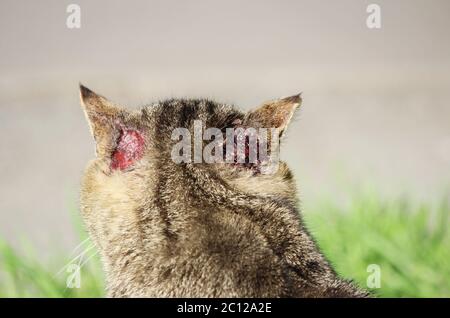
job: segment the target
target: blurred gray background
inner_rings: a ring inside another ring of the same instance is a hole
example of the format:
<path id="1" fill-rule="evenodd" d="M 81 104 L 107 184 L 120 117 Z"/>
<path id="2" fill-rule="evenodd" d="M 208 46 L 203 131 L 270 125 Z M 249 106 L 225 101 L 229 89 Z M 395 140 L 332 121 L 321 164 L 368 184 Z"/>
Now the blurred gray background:
<path id="1" fill-rule="evenodd" d="M 80 177 L 87 162 L 94 154 L 94 146 L 79 104 L 78 81 L 119 104 L 136 107 L 164 97 L 205 96 L 233 103 L 245 109 L 255 107 L 265 100 L 303 92 L 304 102 L 300 115 L 290 128 L 282 154 L 296 173 L 302 200 L 306 205 L 325 196 L 344 202 L 352 196 L 352 188 L 369 184 L 386 196 L 410 195 L 420 200 L 441 199 L 450 184 L 450 80 L 449 1 L 399 1 L 274 1 L 172 1 L 46 1 L 2 0 L 0 6 L 0 236 L 14 243 L 22 236 L 29 238 L 43 251 L 54 246 L 70 250 L 78 242 L 69 213 L 76 212 Z M 382 29 L 368 29 L 366 8 L 371 2 L 381 5 Z M 81 6 L 81 29 L 68 29 L 66 8 L 71 2 Z"/>

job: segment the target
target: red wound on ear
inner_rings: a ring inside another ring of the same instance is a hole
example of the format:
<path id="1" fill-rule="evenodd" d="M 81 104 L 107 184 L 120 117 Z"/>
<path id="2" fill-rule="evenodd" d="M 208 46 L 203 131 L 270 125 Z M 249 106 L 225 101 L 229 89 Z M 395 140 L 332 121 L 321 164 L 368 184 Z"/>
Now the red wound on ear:
<path id="1" fill-rule="evenodd" d="M 111 169 L 116 170 L 118 169 L 123 170 L 129 167 L 136 161 L 143 157 L 144 149 L 144 140 L 143 136 L 139 131 L 135 130 L 122 129 L 120 137 L 119 137 L 116 149 L 112 155 Z"/>

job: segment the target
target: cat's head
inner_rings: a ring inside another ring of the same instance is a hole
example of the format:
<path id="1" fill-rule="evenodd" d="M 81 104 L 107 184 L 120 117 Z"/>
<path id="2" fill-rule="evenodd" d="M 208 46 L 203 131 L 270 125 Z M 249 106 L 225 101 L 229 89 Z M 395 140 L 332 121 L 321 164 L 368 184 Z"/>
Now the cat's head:
<path id="1" fill-rule="evenodd" d="M 216 195 L 226 195 L 215 188 L 215 184 L 228 191 L 252 195 L 275 196 L 295 201 L 295 187 L 292 175 L 285 163 L 276 161 L 275 169 L 264 171 L 266 160 L 249 161 L 248 140 L 243 153 L 243 161 L 237 160 L 238 155 L 233 147 L 237 147 L 235 138 L 230 144 L 231 153 L 235 157 L 228 162 L 226 145 L 230 138 L 226 131 L 253 128 L 257 130 L 267 127 L 267 149 L 272 156 L 278 149 L 278 143 L 271 142 L 284 134 L 295 111 L 301 103 L 300 95 L 271 101 L 247 113 L 239 111 L 232 106 L 205 99 L 173 99 L 155 103 L 136 111 L 131 111 L 116 105 L 85 87 L 80 86 L 81 100 L 96 146 L 96 158 L 89 163 L 83 179 L 81 194 L 81 206 L 84 219 L 98 245 L 111 244 L 116 240 L 126 240 L 126 234 L 134 227 L 142 225 L 143 212 L 148 222 L 163 222 L 151 213 L 152 208 L 162 204 L 183 206 L 201 198 L 208 200 L 207 192 L 216 190 Z M 205 160 L 207 153 L 217 155 L 219 150 L 224 150 L 223 161 Z M 220 133 L 224 141 L 213 144 L 212 140 L 217 140 Z"/>

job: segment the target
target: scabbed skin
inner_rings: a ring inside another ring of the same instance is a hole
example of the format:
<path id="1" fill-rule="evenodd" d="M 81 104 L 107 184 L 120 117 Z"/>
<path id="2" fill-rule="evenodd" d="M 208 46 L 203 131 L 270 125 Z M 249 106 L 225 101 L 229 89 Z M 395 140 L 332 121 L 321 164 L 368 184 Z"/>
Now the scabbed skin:
<path id="1" fill-rule="evenodd" d="M 117 149 L 112 153 L 111 168 L 113 170 L 118 170 L 116 169 L 124 170 L 128 168 L 135 162 L 141 159 L 144 153 L 144 139 L 142 135 L 143 134 L 136 130 L 122 129 L 118 142 L 117 140 Z"/>
<path id="2" fill-rule="evenodd" d="M 84 87 L 80 87 L 82 103 L 96 142 L 97 157 L 86 168 L 81 187 L 81 212 L 91 237 L 99 249 L 106 274 L 109 297 L 118 297 L 365 297 L 369 295 L 351 283 L 338 277 L 309 234 L 300 217 L 293 175 L 285 163 L 281 161 L 276 172 L 270 175 L 260 174 L 241 166 L 220 163 L 212 164 L 174 163 L 171 158 L 171 149 L 176 142 L 170 138 L 174 128 L 185 127 L 192 132 L 194 119 L 202 119 L 207 127 L 228 128 L 238 122 L 247 127 L 278 127 L 283 134 L 301 99 L 299 95 L 266 103 L 254 111 L 244 114 L 231 106 L 204 99 L 174 99 L 156 103 L 135 112 L 126 111 Z"/>

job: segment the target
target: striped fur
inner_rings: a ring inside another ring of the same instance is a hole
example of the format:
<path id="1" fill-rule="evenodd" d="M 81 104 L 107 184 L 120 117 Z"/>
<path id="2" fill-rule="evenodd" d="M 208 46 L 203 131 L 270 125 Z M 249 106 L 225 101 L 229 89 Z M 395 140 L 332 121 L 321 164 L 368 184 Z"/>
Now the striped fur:
<path id="1" fill-rule="evenodd" d="M 81 192 L 81 212 L 90 234 L 99 249 L 106 274 L 109 296 L 116 297 L 355 297 L 367 297 L 366 292 L 339 278 L 321 253 L 302 222 L 299 212 L 293 175 L 285 163 L 281 162 L 277 172 L 272 175 L 260 175 L 225 164 L 198 164 L 188 163 L 176 164 L 171 160 L 170 153 L 175 141 L 170 139 L 173 128 L 185 127 L 191 130 L 195 119 L 202 119 L 208 127 L 230 128 L 236 120 L 255 125 L 259 122 L 270 123 L 272 117 L 284 129 L 301 100 L 299 95 L 272 102 L 246 115 L 230 106 L 203 99 L 174 99 L 156 103 L 136 112 L 126 111 L 86 88 L 81 87 L 82 103 L 97 145 L 97 157 L 89 163 L 83 178 Z M 118 136 L 117 123 L 142 132 L 145 138 L 145 155 L 130 170 L 116 171 L 110 169 L 111 154 Z"/>

